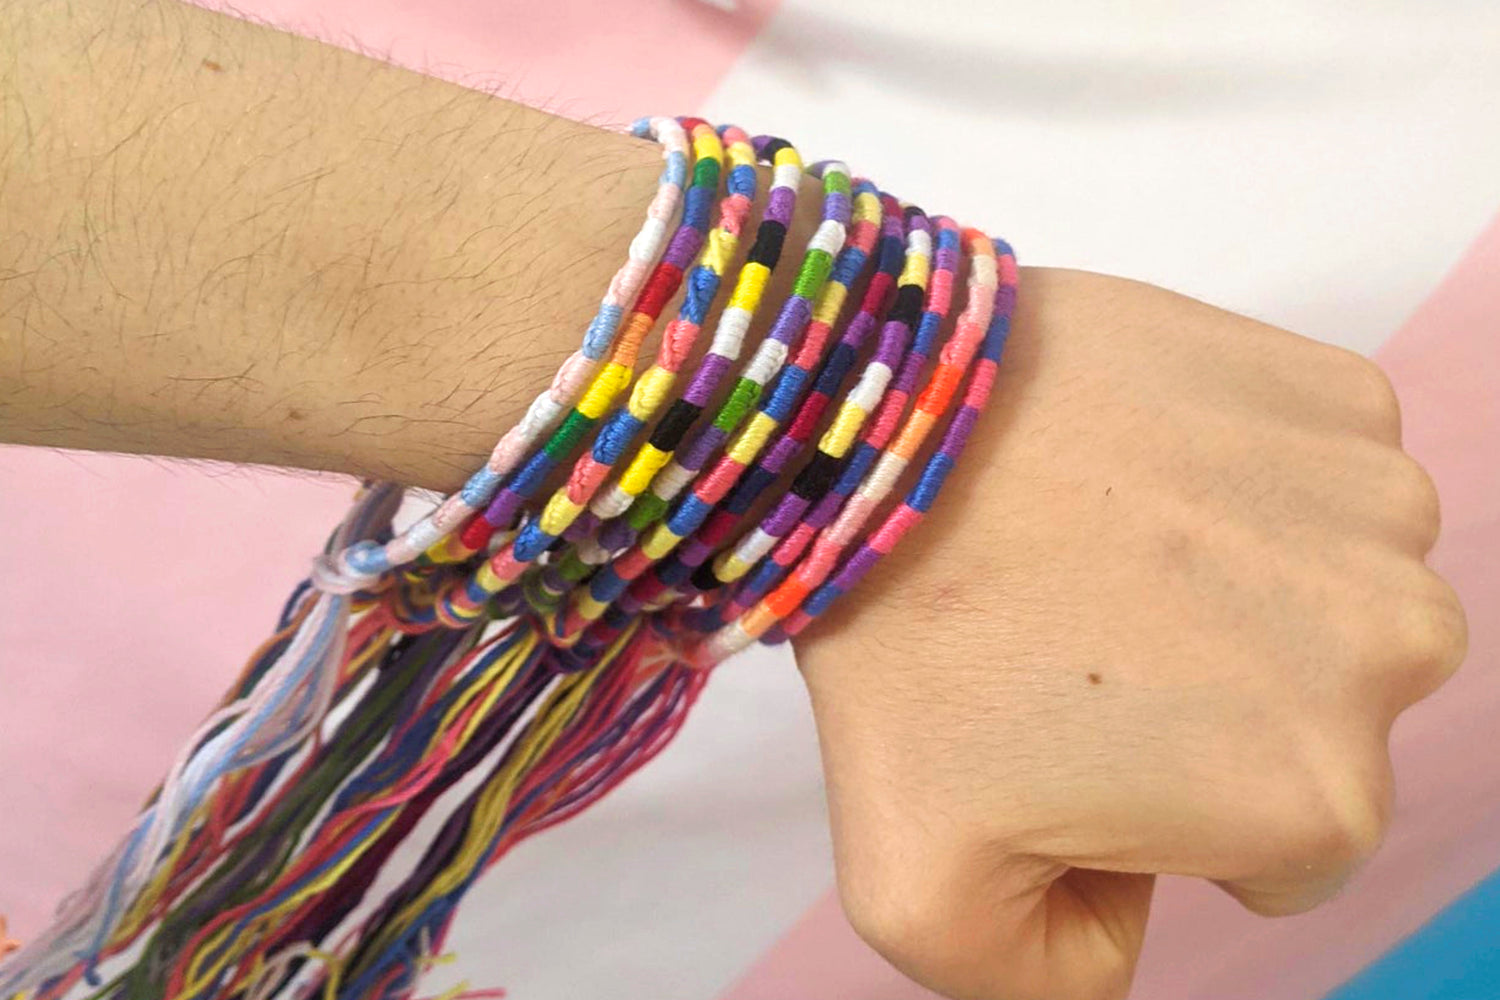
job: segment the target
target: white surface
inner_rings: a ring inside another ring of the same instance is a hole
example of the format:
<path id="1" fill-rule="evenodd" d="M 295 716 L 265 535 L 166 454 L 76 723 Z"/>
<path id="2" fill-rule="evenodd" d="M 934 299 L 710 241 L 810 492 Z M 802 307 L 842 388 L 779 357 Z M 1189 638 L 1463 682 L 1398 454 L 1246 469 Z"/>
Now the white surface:
<path id="1" fill-rule="evenodd" d="M 1334 2 L 1182 3 L 1058 0 L 1036 3 L 789 0 L 704 110 L 709 119 L 779 129 L 813 158 L 836 155 L 903 196 L 1011 239 L 1023 262 L 1083 267 L 1155 282 L 1323 339 L 1372 351 L 1430 289 L 1500 204 L 1500 3 Z"/>

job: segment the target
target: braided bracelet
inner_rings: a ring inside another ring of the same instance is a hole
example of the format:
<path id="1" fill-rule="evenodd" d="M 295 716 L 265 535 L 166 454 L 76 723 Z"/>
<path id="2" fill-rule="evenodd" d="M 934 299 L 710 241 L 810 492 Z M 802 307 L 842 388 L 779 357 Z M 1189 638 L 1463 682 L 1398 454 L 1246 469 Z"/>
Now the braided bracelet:
<path id="1" fill-rule="evenodd" d="M 767 337 L 739 375 L 730 394 L 707 427 L 701 427 L 624 516 L 633 534 L 651 525 L 653 529 L 594 576 L 587 591 L 577 591 L 570 613 L 583 621 L 597 620 L 637 577 L 674 548 L 703 522 L 746 462 L 754 456 L 775 426 L 764 414 L 757 414 L 738 434 L 717 465 L 704 476 L 697 475 L 739 427 L 790 353 L 792 342 L 804 333 L 812 319 L 813 300 L 831 273 L 834 254 L 844 243 L 851 208 L 848 170 L 841 164 L 830 164 L 823 172 L 825 202 L 822 220 L 810 240 L 790 296 L 776 318 Z M 695 487 L 669 514 L 668 503 L 691 482 Z"/>
<path id="2" fill-rule="evenodd" d="M 203 723 L 129 834 L 43 935 L 0 965 L 0 1000 L 55 1000 L 87 981 L 97 997 L 406 999 L 442 945 L 458 906 L 479 876 L 518 843 L 594 804 L 670 743 L 716 664 L 758 640 L 775 644 L 799 633 L 857 583 L 931 508 L 991 395 L 1017 295 L 1017 266 L 1008 244 L 902 203 L 833 160 L 811 167 L 824 188 L 820 220 L 764 338 L 747 351 L 792 223 L 803 160 L 786 141 L 693 118 L 637 122 L 633 134 L 661 143 L 665 166 L 644 222 L 577 350 L 461 489 L 400 533 L 392 528 L 403 490 L 368 482 L 221 709 Z M 439 823 L 415 864 L 391 886 L 376 878 L 426 817 Z M 740 244 L 759 196 L 756 164 L 769 165 L 772 178 L 743 263 Z M 732 285 L 702 356 L 683 379 L 725 283 Z M 679 294 L 650 366 L 635 372 L 649 336 Z M 960 279 L 964 300 L 948 331 Z"/>
<path id="3" fill-rule="evenodd" d="M 876 409 L 893 410 L 903 405 L 948 315 L 952 299 L 952 286 L 960 261 L 957 226 L 943 216 L 932 221 L 937 232 L 925 308 L 916 327 L 915 337 L 898 374 L 892 366 L 893 351 L 879 349 L 818 443 L 818 456 L 806 468 L 828 469 L 818 491 L 789 491 L 756 529 L 712 563 L 712 575 L 693 581 L 703 590 L 743 579 L 754 567 L 755 573 L 732 593 L 690 619 L 698 630 L 710 630 L 738 616 L 783 577 L 816 530 L 825 525 L 809 515 L 820 510 L 825 519 L 832 507 L 822 502 L 836 483 L 835 471 L 858 441 L 861 430 Z M 838 382 L 824 389 L 823 380 L 841 379 L 843 365 L 831 363 L 820 379 L 820 390 L 807 403 L 832 396 Z M 887 326 L 892 339 L 906 335 L 906 323 L 898 306 Z M 852 328 L 846 338 L 853 340 L 857 333 Z M 909 279 L 902 287 L 917 287 Z"/>

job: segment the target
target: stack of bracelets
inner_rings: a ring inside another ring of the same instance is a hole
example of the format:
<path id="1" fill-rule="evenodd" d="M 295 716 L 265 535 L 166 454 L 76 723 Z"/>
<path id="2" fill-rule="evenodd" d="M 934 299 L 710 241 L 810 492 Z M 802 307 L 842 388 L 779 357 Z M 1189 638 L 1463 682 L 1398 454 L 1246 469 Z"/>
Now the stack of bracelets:
<path id="1" fill-rule="evenodd" d="M 823 185 L 821 218 L 763 341 L 746 345 L 781 257 L 805 167 L 787 142 L 693 119 L 654 118 L 633 130 L 660 143 L 666 166 L 642 227 L 575 353 L 462 489 L 400 533 L 391 527 L 404 491 L 393 483 L 368 483 L 220 708 L 203 723 L 123 841 L 42 935 L 0 966 L 0 999 L 49 1000 L 77 991 L 112 1000 L 304 997 L 359 999 L 412 997 L 420 973 L 438 957 L 459 903 L 478 877 L 517 843 L 595 803 L 671 741 L 715 664 L 755 642 L 785 642 L 851 588 L 930 508 L 990 396 L 1016 297 L 1017 267 L 1008 244 L 895 200 L 835 161 L 810 168 Z M 423 817 L 466 775 L 476 779 L 415 860 L 386 864 Z M 694 351 L 736 259 L 757 193 L 761 164 L 771 169 L 760 220 L 706 348 Z M 680 291 L 682 304 L 663 331 L 654 363 L 634 376 L 644 340 Z M 954 284 L 963 278 L 964 303 L 952 321 Z M 501 995 L 478 989 L 446 997 Z"/>

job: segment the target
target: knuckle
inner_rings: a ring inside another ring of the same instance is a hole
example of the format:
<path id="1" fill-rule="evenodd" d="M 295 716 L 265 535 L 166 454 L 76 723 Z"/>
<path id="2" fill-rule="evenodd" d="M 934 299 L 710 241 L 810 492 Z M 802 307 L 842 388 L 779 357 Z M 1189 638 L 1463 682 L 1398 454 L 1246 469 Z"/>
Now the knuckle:
<path id="1" fill-rule="evenodd" d="M 1362 782 L 1347 780 L 1326 794 L 1317 843 L 1322 861 L 1328 870 L 1345 871 L 1355 868 L 1374 855 L 1382 843 L 1391 818 L 1393 798 L 1388 780 Z"/>
<path id="2" fill-rule="evenodd" d="M 1322 776 L 1309 774 L 1283 835 L 1284 857 L 1298 876 L 1314 882 L 1349 872 L 1371 857 L 1379 848 L 1389 824 L 1393 806 L 1393 793 L 1388 766 L 1363 769 L 1348 764 Z"/>
<path id="3" fill-rule="evenodd" d="M 935 902 L 910 889 L 900 890 L 866 874 L 839 880 L 840 900 L 847 919 L 857 935 L 874 950 L 901 969 L 919 969 L 926 964 L 926 942 L 942 939 L 941 917 Z"/>
<path id="4" fill-rule="evenodd" d="M 1350 799 L 1336 804 L 1308 830 L 1302 845 L 1302 862 L 1309 872 L 1328 874 L 1352 871 L 1374 855 L 1383 840 L 1387 822 L 1384 811 L 1368 800 L 1360 802 Z"/>
<path id="5" fill-rule="evenodd" d="M 1400 404 L 1396 391 L 1389 377 L 1377 364 L 1354 352 L 1341 349 L 1343 368 L 1338 382 L 1344 395 L 1363 423 L 1390 439 L 1399 440 L 1401 424 Z"/>
<path id="6" fill-rule="evenodd" d="M 1464 609 L 1451 585 L 1435 573 L 1427 571 L 1417 593 L 1404 603 L 1400 619 L 1400 641 L 1405 660 L 1413 668 L 1435 681 L 1433 688 L 1445 681 L 1455 672 L 1465 657 L 1468 646 L 1468 626 Z"/>
<path id="7" fill-rule="evenodd" d="M 1403 453 L 1397 464 L 1387 489 L 1393 506 L 1410 526 L 1425 551 L 1436 542 L 1441 524 L 1441 503 L 1436 484 L 1421 464 Z"/>

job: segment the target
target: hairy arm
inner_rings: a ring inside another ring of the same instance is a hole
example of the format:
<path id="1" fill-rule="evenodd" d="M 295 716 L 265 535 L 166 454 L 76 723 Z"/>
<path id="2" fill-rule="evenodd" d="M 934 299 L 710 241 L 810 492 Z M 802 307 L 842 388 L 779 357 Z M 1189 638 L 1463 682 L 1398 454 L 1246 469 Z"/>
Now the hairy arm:
<path id="1" fill-rule="evenodd" d="M 442 489 L 461 482 L 577 343 L 643 214 L 661 166 L 655 144 L 569 121 L 350 52 L 168 0 L 15 0 L 0 6 L 0 441 L 277 464 L 373 475 Z"/>

